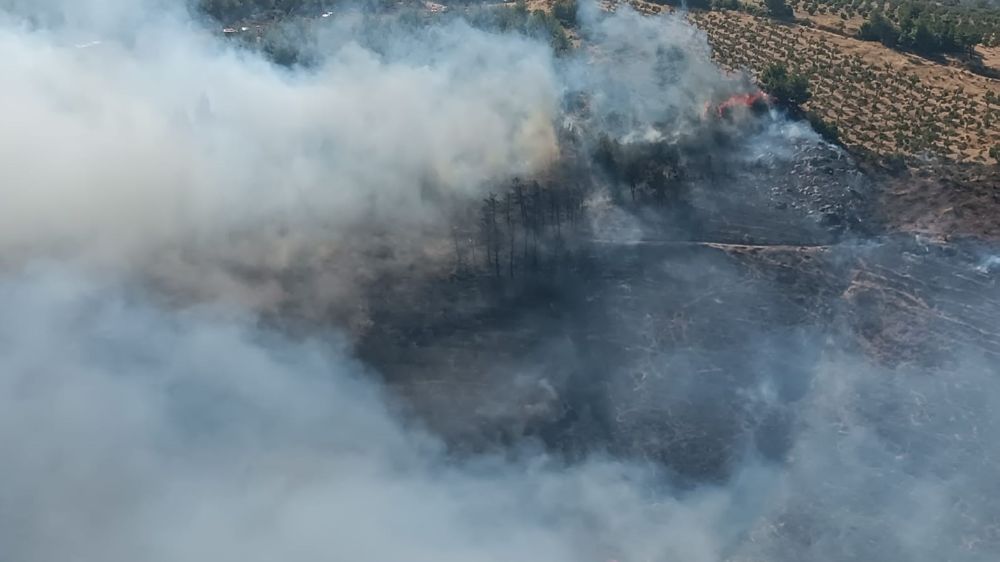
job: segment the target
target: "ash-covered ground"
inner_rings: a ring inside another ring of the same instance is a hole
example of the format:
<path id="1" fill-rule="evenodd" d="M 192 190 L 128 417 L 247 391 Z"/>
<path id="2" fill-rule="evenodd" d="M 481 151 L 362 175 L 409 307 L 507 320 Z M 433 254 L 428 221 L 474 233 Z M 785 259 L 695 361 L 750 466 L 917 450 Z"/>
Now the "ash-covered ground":
<path id="1" fill-rule="evenodd" d="M 461 447 L 506 447 L 521 440 L 536 440 L 571 458 L 597 450 L 654 460 L 692 480 L 723 478 L 751 452 L 775 460 L 785 459 L 793 442 L 795 404 L 807 396 L 817 369 L 834 354 L 857 356 L 879 368 L 945 369 L 969 352 L 992 358 L 997 351 L 993 324 L 996 285 L 987 241 L 936 243 L 912 234 L 887 231 L 879 222 L 875 197 L 879 188 L 843 151 L 804 131 L 782 138 L 781 151 L 760 153 L 742 147 L 676 182 L 670 203 L 612 204 L 599 192 L 585 210 L 573 249 L 532 271 L 509 273 L 505 255 L 499 276 L 493 276 L 489 261 L 479 275 L 455 275 L 408 298 L 372 308 L 372 325 L 358 348 L 421 417 Z M 747 125 L 753 142 L 770 143 L 777 127 L 800 127 L 771 117 Z"/>
<path id="2" fill-rule="evenodd" d="M 1000 410 L 997 248 L 978 208 L 968 229 L 955 217 L 935 222 L 906 175 L 875 174 L 777 108 L 740 108 L 719 116 L 718 103 L 756 91 L 748 77 L 727 75 L 711 63 L 705 37 L 678 17 L 580 9 L 580 49 L 558 56 L 539 38 L 447 18 L 424 21 L 345 9 L 309 33 L 310 67 L 284 67 L 222 39 L 180 2 L 0 1 L 0 73 L 13 77 L 0 96 L 0 299 L 0 560 L 6 561 L 477 561 L 618 562 L 993 561 L 1000 555 L 1000 509 L 996 504 Z"/>

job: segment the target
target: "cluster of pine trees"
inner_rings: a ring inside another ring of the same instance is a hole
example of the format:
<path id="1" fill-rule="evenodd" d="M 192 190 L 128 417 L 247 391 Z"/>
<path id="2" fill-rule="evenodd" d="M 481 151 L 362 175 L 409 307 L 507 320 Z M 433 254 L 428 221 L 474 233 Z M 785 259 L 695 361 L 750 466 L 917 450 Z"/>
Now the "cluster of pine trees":
<path id="1" fill-rule="evenodd" d="M 532 272 L 548 269 L 567 255 L 568 248 L 578 236 L 585 192 L 581 185 L 573 182 L 543 183 L 536 180 L 523 181 L 516 178 L 509 187 L 500 193 L 490 193 L 478 207 L 478 215 L 457 223 L 452 232 L 457 271 L 461 272 L 513 278 Z"/>

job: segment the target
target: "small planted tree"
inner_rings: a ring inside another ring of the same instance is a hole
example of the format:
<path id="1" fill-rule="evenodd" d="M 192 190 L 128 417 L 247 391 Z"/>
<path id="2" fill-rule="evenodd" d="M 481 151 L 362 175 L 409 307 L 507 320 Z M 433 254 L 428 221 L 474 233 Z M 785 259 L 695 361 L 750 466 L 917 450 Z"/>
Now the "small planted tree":
<path id="1" fill-rule="evenodd" d="M 770 14 L 777 18 L 791 18 L 793 14 L 792 8 L 787 4 L 786 0 L 765 0 L 765 4 Z"/>
<path id="2" fill-rule="evenodd" d="M 553 5 L 552 12 L 555 18 L 564 26 L 568 28 L 574 28 L 577 24 L 577 4 L 576 0 L 559 0 Z"/>
<path id="3" fill-rule="evenodd" d="M 804 74 L 789 72 L 786 66 L 780 63 L 771 63 L 760 76 L 761 87 L 779 104 L 796 110 L 811 98 L 808 79 Z"/>

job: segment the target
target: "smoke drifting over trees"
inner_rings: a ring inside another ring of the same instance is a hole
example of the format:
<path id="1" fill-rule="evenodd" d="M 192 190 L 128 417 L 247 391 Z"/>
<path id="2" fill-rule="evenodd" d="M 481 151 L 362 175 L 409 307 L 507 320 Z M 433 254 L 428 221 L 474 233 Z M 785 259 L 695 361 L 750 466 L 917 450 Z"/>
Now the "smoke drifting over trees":
<path id="1" fill-rule="evenodd" d="M 995 285 L 988 246 L 941 247 L 884 235 L 870 210 L 876 187 L 843 152 L 776 110 L 717 115 L 716 106 L 755 87 L 713 66 L 704 37 L 677 17 L 643 18 L 625 8 L 610 16 L 587 4 L 576 15 L 583 47 L 558 58 L 546 41 L 473 27 L 455 16 L 412 23 L 383 16 L 396 33 L 375 38 L 365 13 L 343 10 L 307 39 L 317 60 L 307 68 L 284 68 L 217 35 L 184 3 L 150 0 L 0 1 L 0 200 L 0 560 L 41 561 L 485 560 L 606 561 L 994 560 L 1000 551 L 994 502 L 997 416 Z"/>

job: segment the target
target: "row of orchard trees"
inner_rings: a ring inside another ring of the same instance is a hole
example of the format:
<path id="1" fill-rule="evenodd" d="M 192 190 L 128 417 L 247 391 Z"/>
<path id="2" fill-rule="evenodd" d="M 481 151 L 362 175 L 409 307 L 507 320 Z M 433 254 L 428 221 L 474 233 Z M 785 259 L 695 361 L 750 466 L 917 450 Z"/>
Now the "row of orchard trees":
<path id="1" fill-rule="evenodd" d="M 879 41 L 890 47 L 900 47 L 927 54 L 944 53 L 960 53 L 969 52 L 983 40 L 983 33 L 974 23 L 944 12 L 932 12 L 917 4 L 905 4 L 900 6 L 896 13 L 897 24 L 893 23 L 882 11 L 874 10 L 859 31 L 859 38 L 866 40 Z"/>
<path id="2" fill-rule="evenodd" d="M 698 25 L 707 31 L 718 59 L 731 68 L 750 68 L 762 79 L 764 90 L 776 90 L 763 74 L 775 60 L 787 65 L 785 75 L 804 74 L 808 79 L 806 91 L 815 94 L 807 105 L 806 115 L 817 127 L 817 117 L 835 128 L 823 131 L 826 137 L 836 137 L 849 146 L 865 148 L 881 154 L 930 152 L 959 160 L 981 161 L 987 159 L 986 148 L 1000 144 L 1000 96 L 990 94 L 988 80 L 980 77 L 965 77 L 948 87 L 939 86 L 907 66 L 894 65 L 891 61 L 879 61 L 846 52 L 824 34 L 804 27 L 777 25 L 764 19 L 745 20 L 720 14 L 701 14 Z M 793 82 L 788 85 L 788 100 L 801 99 L 802 89 Z M 939 67 L 932 76 L 947 76 L 961 71 Z M 965 84 L 983 84 L 985 92 L 979 93 Z M 781 72 L 771 72 L 778 83 L 783 82 Z"/>

